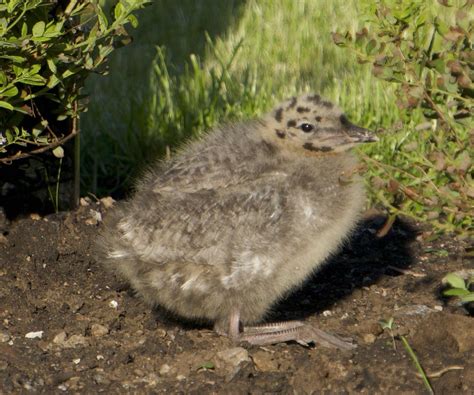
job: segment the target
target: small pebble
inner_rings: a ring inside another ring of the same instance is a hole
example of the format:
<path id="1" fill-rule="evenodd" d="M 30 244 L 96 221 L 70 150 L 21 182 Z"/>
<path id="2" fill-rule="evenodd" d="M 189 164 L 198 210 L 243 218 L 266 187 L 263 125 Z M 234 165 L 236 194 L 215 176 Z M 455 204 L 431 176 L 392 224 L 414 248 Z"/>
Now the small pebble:
<path id="1" fill-rule="evenodd" d="M 164 364 L 160 367 L 159 374 L 163 376 L 164 376 L 168 374 L 171 370 L 171 368 L 168 364 Z"/>
<path id="2" fill-rule="evenodd" d="M 325 317 L 327 317 L 332 316 L 332 312 L 330 310 L 327 310 L 323 311 L 322 315 Z"/>
<path id="3" fill-rule="evenodd" d="M 376 336 L 375 335 L 368 333 L 370 334 L 365 334 L 363 337 L 364 342 L 367 344 L 373 344 L 375 342 L 376 338 Z"/>
<path id="4" fill-rule="evenodd" d="M 35 339 L 36 338 L 41 339 L 43 335 L 44 331 L 32 331 L 34 332 L 30 332 L 25 335 L 25 338 L 31 339 Z"/>
<path id="5" fill-rule="evenodd" d="M 105 198 L 101 198 L 100 201 L 106 209 L 112 207 L 115 202 L 115 200 L 111 197 L 103 197 Z"/>
<path id="6" fill-rule="evenodd" d="M 115 309 L 119 308 L 118 307 L 118 302 L 114 300 L 112 300 L 109 302 L 109 306 Z"/>
<path id="7" fill-rule="evenodd" d="M 99 324 L 92 324 L 90 332 L 91 332 L 91 336 L 96 337 L 100 337 L 108 334 L 109 332 L 109 328 L 103 325 Z"/>
<path id="8" fill-rule="evenodd" d="M 83 206 L 89 206 L 90 204 L 90 199 L 87 197 L 85 197 L 80 198 L 80 205 Z"/>
<path id="9" fill-rule="evenodd" d="M 56 344 L 59 344 L 64 343 L 67 337 L 67 335 L 65 331 L 62 331 L 57 334 L 56 333 L 55 337 L 54 337 L 52 342 Z"/>
<path id="10" fill-rule="evenodd" d="M 101 374 L 97 374 L 95 375 L 94 376 L 94 380 L 97 384 L 102 385 L 107 385 L 111 383 L 109 379 L 108 379 L 104 376 Z"/>
<path id="11" fill-rule="evenodd" d="M 9 341 L 10 339 L 10 335 L 8 333 L 4 332 L 0 332 L 0 343 L 5 343 Z"/>
<path id="12" fill-rule="evenodd" d="M 217 357 L 225 363 L 234 367 L 238 366 L 241 362 L 250 361 L 248 351 L 242 347 L 236 347 L 221 351 L 217 353 Z"/>
<path id="13" fill-rule="evenodd" d="M 96 225 L 100 222 L 102 221 L 102 217 L 101 213 L 95 210 L 90 209 L 90 213 L 91 217 L 85 220 L 86 225 Z"/>
<path id="14" fill-rule="evenodd" d="M 267 352 L 263 351 L 257 351 L 256 353 L 252 355 L 252 359 L 254 363 L 256 368 L 260 371 L 264 372 L 277 371 L 278 369 L 278 361 L 274 360 L 272 355 Z"/>
<path id="15" fill-rule="evenodd" d="M 136 376 L 141 377 L 145 376 L 145 374 L 142 370 L 137 368 L 138 369 L 134 369 L 134 371 L 133 371 Z"/>

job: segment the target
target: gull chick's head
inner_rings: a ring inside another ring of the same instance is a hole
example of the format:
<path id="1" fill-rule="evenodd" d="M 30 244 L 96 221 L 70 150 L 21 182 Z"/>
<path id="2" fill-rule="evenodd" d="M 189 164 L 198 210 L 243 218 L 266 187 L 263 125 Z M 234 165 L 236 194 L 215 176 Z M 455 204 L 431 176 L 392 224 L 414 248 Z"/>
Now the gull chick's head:
<path id="1" fill-rule="evenodd" d="M 359 127 L 351 123 L 341 109 L 330 102 L 323 99 L 318 94 L 308 94 L 298 97 L 294 97 L 276 106 L 272 112 L 264 117 L 265 127 L 270 139 L 284 149 L 311 155 L 320 155 L 330 153 L 344 152 L 360 143 L 373 142 L 379 140 L 369 130 Z"/>

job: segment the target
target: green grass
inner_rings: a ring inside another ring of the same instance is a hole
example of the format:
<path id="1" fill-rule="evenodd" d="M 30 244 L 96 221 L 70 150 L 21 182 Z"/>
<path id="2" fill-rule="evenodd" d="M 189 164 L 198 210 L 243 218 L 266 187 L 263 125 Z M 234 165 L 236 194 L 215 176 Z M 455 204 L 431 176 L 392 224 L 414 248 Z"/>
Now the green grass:
<path id="1" fill-rule="evenodd" d="M 336 29 L 355 29 L 359 19 L 358 1 L 301 1 L 283 0 L 278 2 L 250 0 L 246 2 L 230 1 L 184 1 L 176 5 L 172 1 L 156 2 L 139 15 L 140 26 L 136 32 L 133 44 L 114 53 L 110 66 L 110 76 L 93 78 L 88 85 L 91 98 L 89 110 L 81 119 L 83 135 L 83 188 L 94 193 L 105 194 L 130 185 L 130 181 L 140 169 L 155 157 L 164 154 L 167 147 L 174 148 L 186 138 L 196 135 L 220 122 L 253 117 L 272 107 L 277 101 L 303 91 L 316 91 L 339 103 L 349 114 L 355 122 L 371 127 L 389 125 L 397 119 L 397 109 L 388 86 L 373 78 L 368 67 L 358 64 L 352 54 L 334 46 L 330 33 Z"/>
<path id="2" fill-rule="evenodd" d="M 354 31 L 364 24 L 361 8 L 372 2 L 351 0 L 280 0 L 216 1 L 155 1 L 138 15 L 140 26 L 134 34 L 133 44 L 113 53 L 109 76 L 90 79 L 88 86 L 91 97 L 89 111 L 81 117 L 82 139 L 82 191 L 101 195 L 126 191 L 143 168 L 174 149 L 186 139 L 195 136 L 219 123 L 255 117 L 273 106 L 277 101 L 297 93 L 315 91 L 338 103 L 356 124 L 375 129 L 385 130 L 380 143 L 364 149 L 363 157 L 367 165 L 371 204 L 382 203 L 394 213 L 401 211 L 418 219 L 428 219 L 430 214 L 423 203 L 411 200 L 400 206 L 386 189 L 387 180 L 395 179 L 408 186 L 434 197 L 449 180 L 439 172 L 424 172 L 423 167 L 434 145 L 445 143 L 441 141 L 433 143 L 428 131 L 416 132 L 415 128 L 423 119 L 416 113 L 399 128 L 394 127 L 402 118 L 397 106 L 393 86 L 373 77 L 370 65 L 358 63 L 353 53 L 334 44 L 331 37 L 333 31 Z M 451 230 L 459 225 L 464 229 L 472 227 L 472 216 L 456 217 L 457 213 L 442 213 L 444 230 Z M 459 147 L 452 147 L 448 160 L 454 162 L 459 155 Z M 467 129 L 459 139 L 468 141 Z"/>

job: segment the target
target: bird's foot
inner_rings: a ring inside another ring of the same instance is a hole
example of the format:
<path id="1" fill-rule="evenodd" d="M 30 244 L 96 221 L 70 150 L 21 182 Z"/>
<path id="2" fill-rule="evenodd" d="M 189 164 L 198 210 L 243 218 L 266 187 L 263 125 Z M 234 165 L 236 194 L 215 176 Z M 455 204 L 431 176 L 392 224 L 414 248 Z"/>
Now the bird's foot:
<path id="1" fill-rule="evenodd" d="M 351 350 L 357 346 L 348 339 L 344 339 L 313 327 L 300 321 L 288 321 L 271 324 L 243 328 L 243 332 L 240 333 L 236 340 L 241 341 L 246 341 L 254 345 L 265 345 L 290 341 L 294 341 L 304 346 L 308 346 L 311 343 L 317 344 L 324 347 L 331 348 L 336 348 L 344 350 Z"/>
<path id="2" fill-rule="evenodd" d="M 351 339 L 343 338 L 330 334 L 299 321 L 290 321 L 264 324 L 255 326 L 241 327 L 239 312 L 234 312 L 230 317 L 228 324 L 228 330 L 225 332 L 221 326 L 216 325 L 215 330 L 221 334 L 225 333 L 236 342 L 247 342 L 253 345 L 266 345 L 290 341 L 294 341 L 302 345 L 307 346 L 311 343 L 317 344 L 329 348 L 336 348 L 344 350 L 350 350 L 356 348 L 355 344 L 351 342 Z"/>

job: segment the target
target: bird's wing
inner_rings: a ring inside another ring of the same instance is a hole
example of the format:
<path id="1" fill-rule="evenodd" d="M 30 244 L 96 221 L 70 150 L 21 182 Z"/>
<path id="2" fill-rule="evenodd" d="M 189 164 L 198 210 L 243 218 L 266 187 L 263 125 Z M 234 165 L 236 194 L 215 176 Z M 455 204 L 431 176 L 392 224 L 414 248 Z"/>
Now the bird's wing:
<path id="1" fill-rule="evenodd" d="M 164 162 L 161 166 L 156 166 L 151 169 L 139 185 L 137 189 L 145 189 L 157 192 L 161 192 L 179 190 L 185 192 L 196 192 L 204 189 L 212 190 L 234 186 L 251 181 L 255 181 L 255 178 L 270 173 L 279 167 L 269 151 L 268 146 L 263 143 L 248 142 L 245 152 L 240 152 L 243 148 L 238 148 L 239 153 L 233 152 L 233 146 L 238 144 L 217 144 L 198 142 L 168 162 Z M 237 138 L 231 134 L 229 138 Z"/>
<path id="2" fill-rule="evenodd" d="M 243 184 L 211 189 L 204 189 L 189 191 L 185 189 L 162 190 L 149 194 L 139 193 L 135 198 L 123 211 L 123 218 L 117 221 L 115 225 L 118 229 L 122 241 L 142 260 L 152 262 L 192 262 L 206 264 L 218 264 L 230 259 L 234 247 L 240 243 L 239 248 L 252 241 L 256 242 L 258 238 L 268 239 L 268 232 L 278 233 L 280 229 L 280 220 L 284 212 L 287 197 L 286 174 L 275 172 L 263 174 L 253 181 L 247 181 Z"/>

